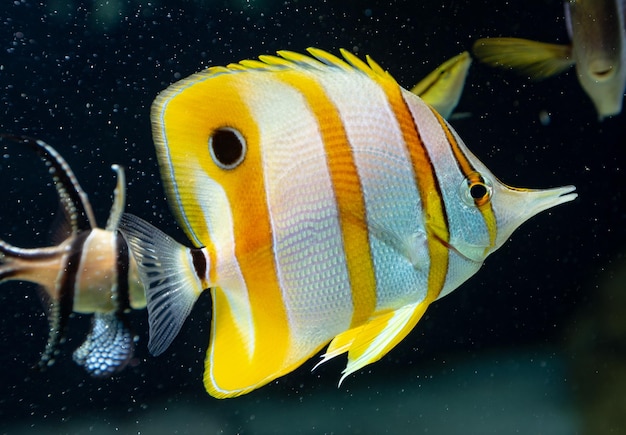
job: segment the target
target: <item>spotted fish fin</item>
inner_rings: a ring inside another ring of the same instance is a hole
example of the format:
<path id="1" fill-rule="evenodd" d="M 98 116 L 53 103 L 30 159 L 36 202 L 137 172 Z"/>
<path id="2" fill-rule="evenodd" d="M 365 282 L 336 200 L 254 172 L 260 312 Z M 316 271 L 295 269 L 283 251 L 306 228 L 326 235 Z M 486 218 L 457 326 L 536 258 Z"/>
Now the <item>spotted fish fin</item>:
<path id="1" fill-rule="evenodd" d="M 346 377 L 365 366 L 377 361 L 382 357 L 409 333 L 420 319 L 429 305 L 425 302 L 407 305 L 397 310 L 389 312 L 374 318 L 354 332 L 354 337 L 349 334 L 341 338 L 335 346 L 335 351 L 346 348 L 349 341 L 348 363 L 342 374 L 339 385 L 344 381 Z"/>
<path id="2" fill-rule="evenodd" d="M 129 246 L 138 266 L 140 278 L 145 288 L 146 294 L 150 336 L 148 346 L 150 353 L 156 356 L 164 352 L 175 338 L 203 289 L 194 267 L 190 249 L 182 245 L 149 223 L 133 215 L 124 213 L 120 221 L 120 229 Z"/>
<path id="3" fill-rule="evenodd" d="M 571 46 L 545 43 L 517 38 L 484 38 L 476 41 L 473 46 L 473 53 L 480 61 L 492 66 L 504 68 L 510 68 L 520 73 L 525 74 L 535 80 L 539 80 L 559 74 L 573 65 Z"/>
<path id="4" fill-rule="evenodd" d="M 95 313 L 92 319 L 91 329 L 86 339 L 81 346 L 74 351 L 73 360 L 84 368 L 93 378 L 107 378 L 125 368 L 133 357 L 135 340 L 132 333 L 127 325 L 127 320 L 123 313 L 110 312 L 108 313 Z"/>
<path id="5" fill-rule="evenodd" d="M 69 319 L 72 313 L 72 304 L 56 300 L 49 298 L 49 303 L 47 311 L 47 316 L 49 324 L 49 330 L 48 337 L 45 348 L 36 367 L 38 370 L 44 370 L 54 364 L 56 356 L 59 352 L 59 345 L 65 341 L 65 336 Z"/>

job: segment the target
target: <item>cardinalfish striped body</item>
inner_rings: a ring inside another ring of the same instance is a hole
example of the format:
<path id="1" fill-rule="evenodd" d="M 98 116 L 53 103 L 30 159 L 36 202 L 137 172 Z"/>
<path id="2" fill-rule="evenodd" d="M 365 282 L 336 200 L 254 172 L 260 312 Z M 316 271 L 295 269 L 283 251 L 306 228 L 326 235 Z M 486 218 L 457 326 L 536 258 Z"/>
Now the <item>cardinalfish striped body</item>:
<path id="1" fill-rule="evenodd" d="M 484 259 L 504 243 L 515 228 L 537 213 L 576 198 L 573 186 L 544 190 L 515 189 L 502 184 L 465 146 L 457 134 L 434 109 L 400 85 L 368 56 L 366 63 L 344 50 L 342 59 L 317 49 L 309 49 L 310 56 L 285 51 L 223 67 L 213 67 L 172 85 L 156 98 L 152 111 L 153 130 L 161 173 L 172 209 L 194 247 L 187 249 L 136 216 L 123 215 L 121 228 L 138 263 L 148 302 L 151 353 L 158 355 L 168 348 L 201 292 L 209 288 L 213 299 L 211 334 L 205 362 L 204 386 L 215 397 L 231 397 L 247 393 L 295 369 L 330 342 L 321 362 L 348 352 L 348 362 L 342 378 L 381 358 L 413 329 L 430 303 L 454 290 L 478 270 Z"/>
<path id="2" fill-rule="evenodd" d="M 85 341 L 73 354 L 73 359 L 95 377 L 107 377 L 124 368 L 132 358 L 134 349 L 134 337 L 128 327 L 126 312 L 133 308 L 144 308 L 146 303 L 143 287 L 138 277 L 136 264 L 117 228 L 125 203 L 124 170 L 118 165 L 113 166 L 118 178 L 113 206 L 106 228 L 98 228 L 89 201 L 68 164 L 56 150 L 42 141 L 20 136 L 0 135 L 5 143 L 15 143 L 29 147 L 39 154 L 51 173 L 67 222 L 67 234 L 63 235 L 63 240 L 56 246 L 28 249 L 13 246 L 0 239 L 0 283 L 13 280 L 28 281 L 41 285 L 48 307 L 48 316 L 50 327 L 48 341 L 39 363 L 42 369 L 54 362 L 59 345 L 63 341 L 71 312 L 94 313 L 90 331 Z"/>

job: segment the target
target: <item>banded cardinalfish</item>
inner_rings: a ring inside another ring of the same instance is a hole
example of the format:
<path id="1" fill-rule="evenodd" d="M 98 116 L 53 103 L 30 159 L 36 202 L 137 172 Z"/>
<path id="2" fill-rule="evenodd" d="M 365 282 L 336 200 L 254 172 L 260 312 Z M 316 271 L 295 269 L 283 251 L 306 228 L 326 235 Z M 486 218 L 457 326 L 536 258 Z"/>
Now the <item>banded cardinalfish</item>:
<path id="1" fill-rule="evenodd" d="M 440 114 L 414 94 L 400 87 L 393 78 L 368 56 L 366 63 L 345 50 L 342 59 L 318 49 L 309 49 L 310 56 L 287 51 L 201 72 L 170 86 L 153 102 L 152 119 L 157 155 L 170 206 L 194 247 L 185 247 L 136 216 L 124 214 L 121 228 L 136 259 L 146 290 L 150 330 L 149 350 L 155 355 L 163 353 L 174 339 L 201 292 L 208 288 L 212 296 L 212 325 L 203 381 L 208 392 L 217 398 L 232 397 L 247 393 L 295 369 L 329 343 L 322 362 L 348 352 L 348 362 L 341 379 L 382 357 L 410 332 L 431 302 L 451 292 L 477 271 L 486 257 L 502 245 L 519 225 L 539 212 L 572 200 L 577 196 L 572 186 L 543 190 L 517 189 L 502 184 L 468 149 Z"/>
<path id="2" fill-rule="evenodd" d="M 0 283 L 14 280 L 27 281 L 38 284 L 43 288 L 45 301 L 48 307 L 49 333 L 47 344 L 38 365 L 42 369 L 53 363 L 65 334 L 71 313 L 93 313 L 91 328 L 84 342 L 73 352 L 73 359 L 95 377 L 107 377 L 124 368 L 133 356 L 135 339 L 128 326 L 127 313 L 131 308 L 137 309 L 145 307 L 146 301 L 142 285 L 138 278 L 136 264 L 118 230 L 119 220 L 125 205 L 125 180 L 123 168 L 117 165 L 111 166 L 117 175 L 117 185 L 114 192 L 114 203 L 105 229 L 98 228 L 90 203 L 69 165 L 54 148 L 42 141 L 23 136 L 1 134 L 0 138 L 6 143 L 16 143 L 33 149 L 46 164 L 53 179 L 67 224 L 59 226 L 68 230 L 59 245 L 30 249 L 16 247 L 0 239 Z"/>

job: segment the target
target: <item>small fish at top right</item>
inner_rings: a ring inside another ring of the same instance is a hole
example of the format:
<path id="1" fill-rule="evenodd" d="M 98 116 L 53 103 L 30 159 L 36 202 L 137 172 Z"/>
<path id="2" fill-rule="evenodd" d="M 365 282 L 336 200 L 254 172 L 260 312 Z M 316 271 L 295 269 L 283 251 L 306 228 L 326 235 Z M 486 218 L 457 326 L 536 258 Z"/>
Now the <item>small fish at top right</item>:
<path id="1" fill-rule="evenodd" d="M 540 42 L 517 38 L 483 38 L 476 41 L 473 47 L 473 53 L 481 61 L 492 66 L 511 69 L 539 80 L 558 74 L 575 64 L 578 79 L 583 88 L 594 104 L 599 120 L 620 114 L 626 85 L 626 57 L 625 0 L 566 0 L 564 4 L 566 24 L 571 43 L 567 45 L 563 45 Z"/>

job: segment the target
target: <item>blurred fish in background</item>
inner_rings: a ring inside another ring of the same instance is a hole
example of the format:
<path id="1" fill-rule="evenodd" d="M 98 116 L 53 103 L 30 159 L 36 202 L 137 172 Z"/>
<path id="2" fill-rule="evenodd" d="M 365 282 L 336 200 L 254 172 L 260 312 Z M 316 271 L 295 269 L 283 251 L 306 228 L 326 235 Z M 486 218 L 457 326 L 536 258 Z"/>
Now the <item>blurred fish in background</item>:
<path id="1" fill-rule="evenodd" d="M 564 3 L 566 24 L 571 43 L 567 45 L 552 44 L 517 38 L 483 38 L 476 41 L 473 46 L 473 53 L 481 61 L 492 66 L 512 69 L 528 76 L 536 81 L 557 75 L 575 64 L 578 80 L 596 108 L 599 120 L 617 115 L 621 112 L 626 83 L 626 34 L 624 9 L 625 0 L 569 0 Z"/>
<path id="2" fill-rule="evenodd" d="M 470 55 L 466 50 L 444 62 L 413 87 L 410 91 L 435 108 L 435 110 L 445 118 L 449 119 L 460 100 L 464 87 L 468 72 L 472 62 Z"/>
<path id="3" fill-rule="evenodd" d="M 64 221 L 58 228 L 60 243 L 54 246 L 27 249 L 16 247 L 0 239 L 0 283 L 14 280 L 27 281 L 39 284 L 43 290 L 42 297 L 48 307 L 49 333 L 47 344 L 38 365 L 41 370 L 54 363 L 60 345 L 64 340 L 69 318 L 72 313 L 93 313 L 91 329 L 86 339 L 73 355 L 74 361 L 86 369 L 94 377 L 107 377 L 123 369 L 130 361 L 133 355 L 135 338 L 129 328 L 126 313 L 131 309 L 143 308 L 146 304 L 143 288 L 137 277 L 137 268 L 125 242 L 117 230 L 125 202 L 125 179 L 123 167 L 115 165 L 111 166 L 118 176 L 114 196 L 114 203 L 105 229 L 98 228 L 89 200 L 68 164 L 58 152 L 45 142 L 27 137 L 2 134 L 0 140 L 6 144 L 15 143 L 29 147 L 38 153 L 48 168 L 60 199 Z"/>

